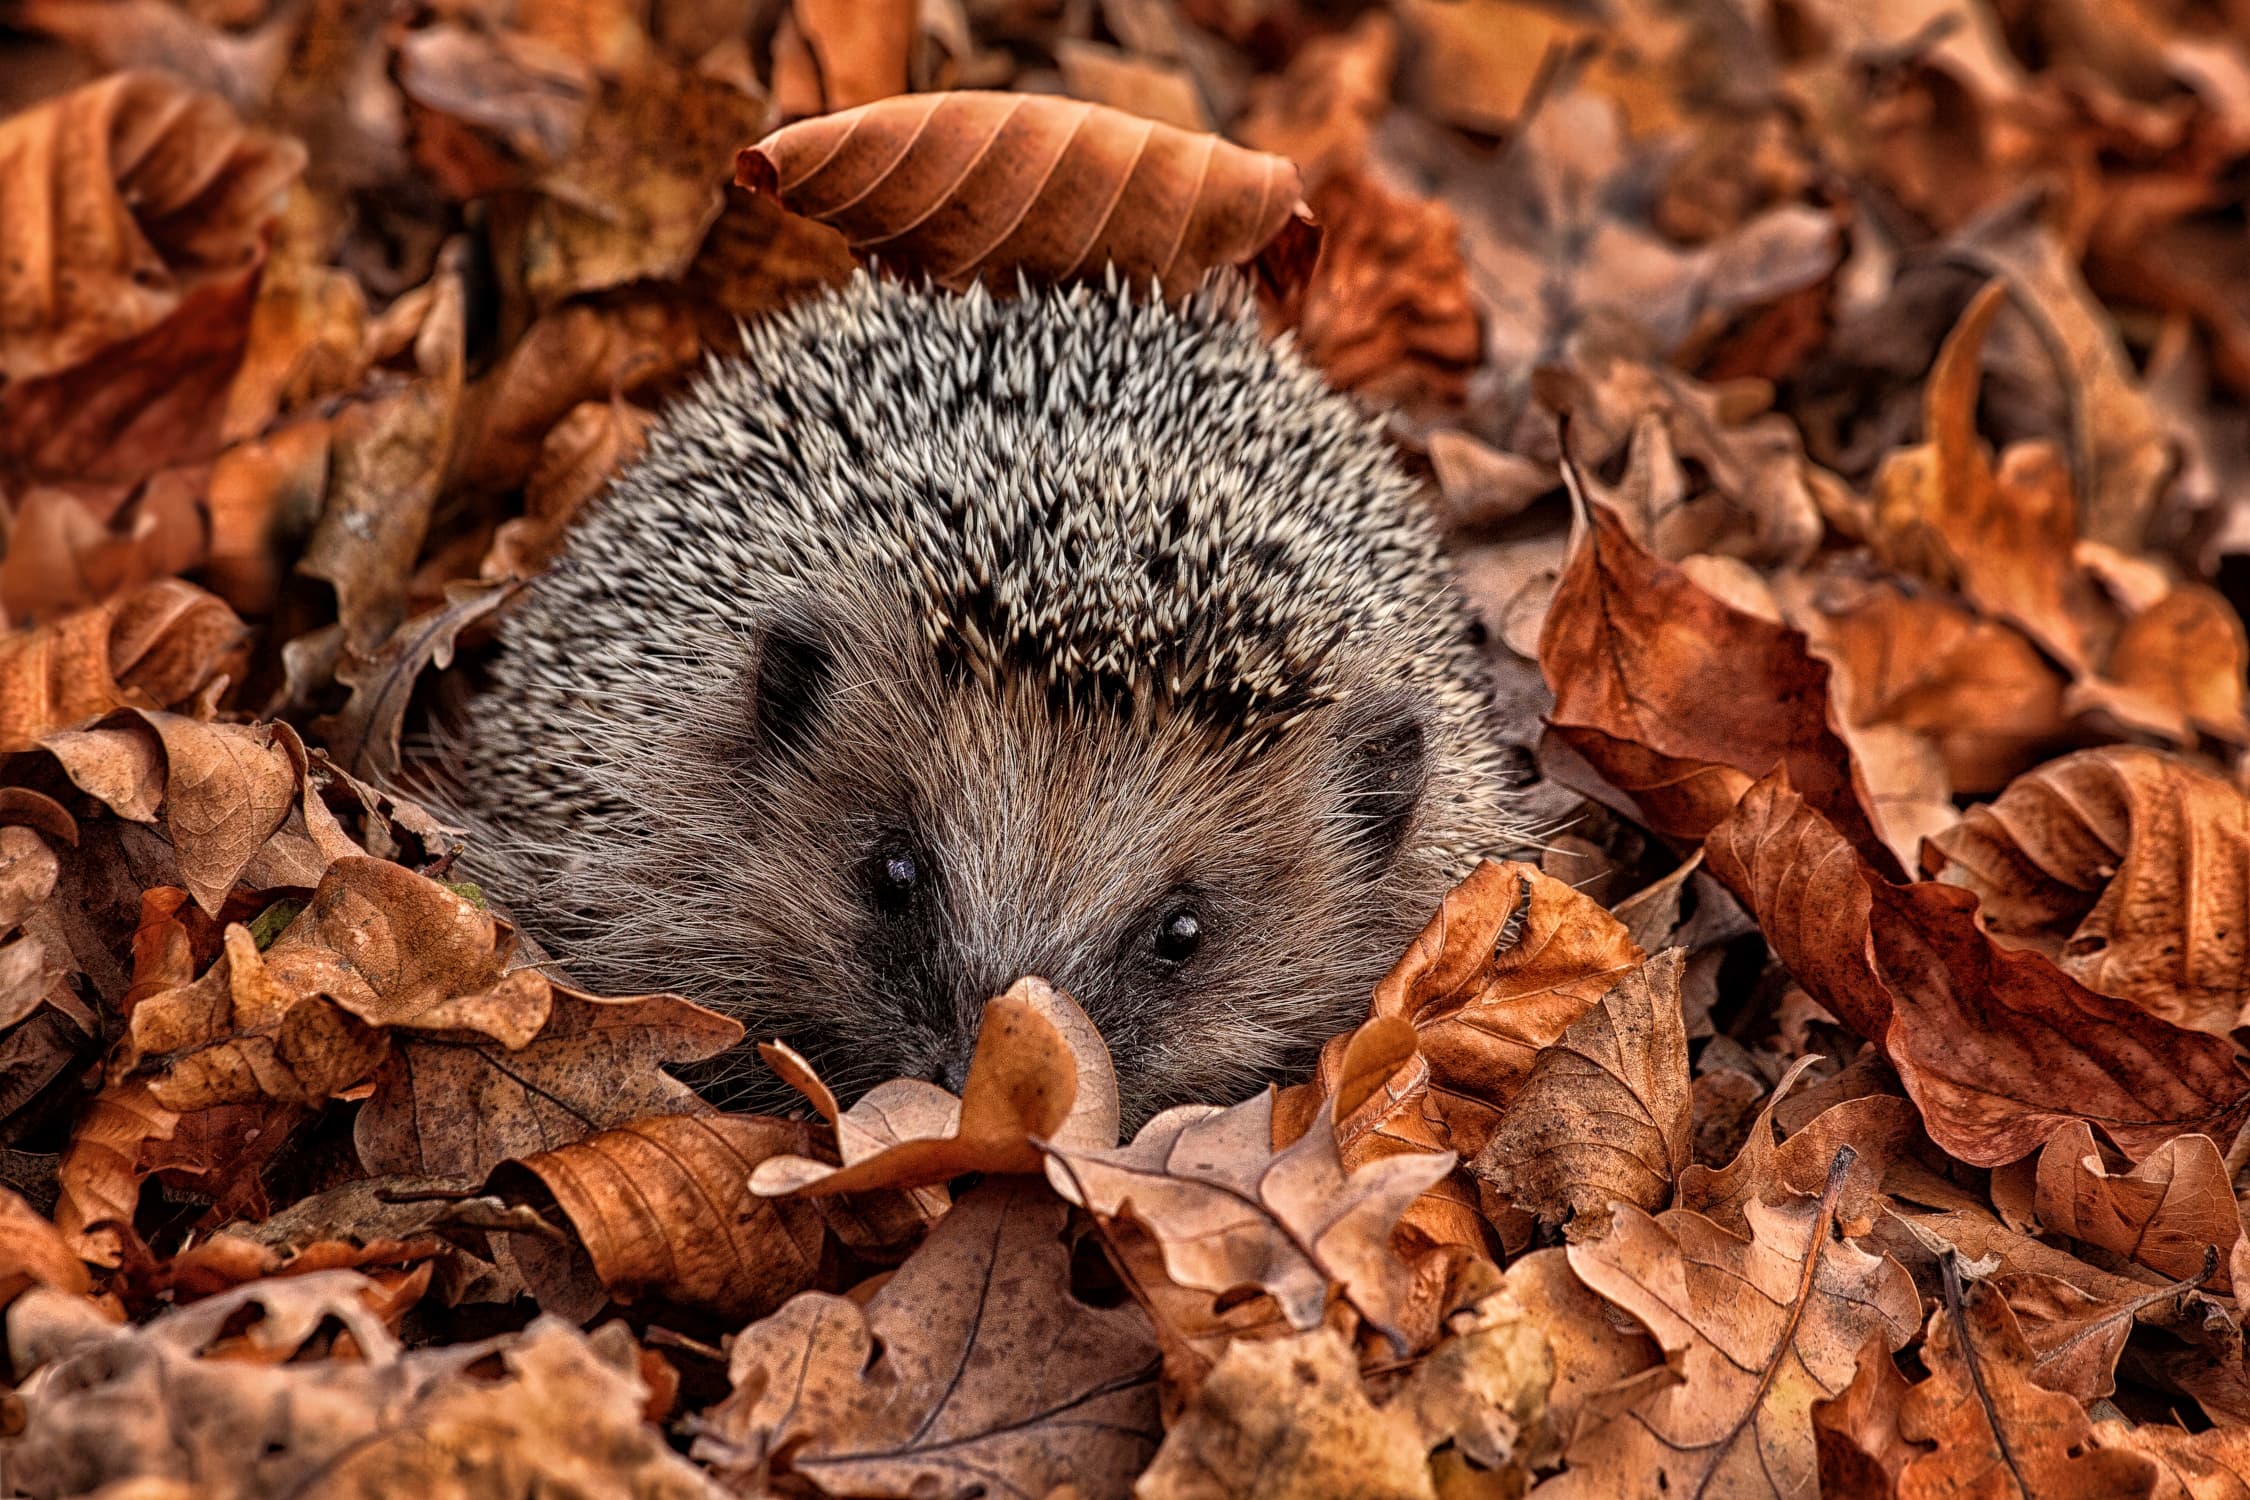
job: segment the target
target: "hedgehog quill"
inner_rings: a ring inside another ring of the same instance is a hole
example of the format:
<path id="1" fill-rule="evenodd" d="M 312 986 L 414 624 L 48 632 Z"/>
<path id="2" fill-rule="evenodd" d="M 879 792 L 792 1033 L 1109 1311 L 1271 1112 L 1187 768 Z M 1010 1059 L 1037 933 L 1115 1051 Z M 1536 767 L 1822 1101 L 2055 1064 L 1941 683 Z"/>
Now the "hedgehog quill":
<path id="1" fill-rule="evenodd" d="M 1176 308 L 1104 288 L 959 296 L 866 278 L 758 326 L 671 411 L 505 624 L 492 687 L 473 701 L 452 749 L 453 802 L 472 833 L 470 866 L 571 970 L 615 989 L 677 989 L 799 1047 L 846 1096 L 892 1075 L 961 1083 L 984 1001 L 1027 973 L 1069 989 L 1110 1041 L 1129 1117 L 1186 1099 L 1224 1099 L 1308 1066 L 1318 1045 L 1362 1014 L 1371 987 L 1475 859 L 1511 845 L 1501 748 L 1470 625 L 1416 491 L 1372 421 L 1261 329 L 1245 292 L 1221 283 Z M 754 1062 L 705 1083 L 721 1092 L 753 1087 Z"/>

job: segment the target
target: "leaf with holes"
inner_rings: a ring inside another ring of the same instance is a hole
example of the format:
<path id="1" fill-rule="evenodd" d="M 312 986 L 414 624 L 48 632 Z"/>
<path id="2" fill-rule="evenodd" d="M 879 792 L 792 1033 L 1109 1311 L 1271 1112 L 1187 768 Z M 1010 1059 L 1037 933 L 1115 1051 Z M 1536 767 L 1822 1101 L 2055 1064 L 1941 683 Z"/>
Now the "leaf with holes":
<path id="1" fill-rule="evenodd" d="M 2033 1359 L 2013 1312 L 1997 1290 L 1973 1279 L 1962 1285 L 1949 1268 L 1947 1305 L 1933 1314 L 1922 1356 L 1931 1376 L 1909 1392 L 1901 1407 L 1900 1428 L 1907 1439 L 1939 1445 L 1904 1468 L 1899 1477 L 1900 1500 L 1931 1500 L 1968 1494 L 2043 1500 L 2117 1500 L 2153 1495 L 2158 1466 L 2150 1459 L 2122 1448 L 2090 1451 L 2093 1426 L 2077 1399 L 2035 1386 L 2029 1374 Z"/>

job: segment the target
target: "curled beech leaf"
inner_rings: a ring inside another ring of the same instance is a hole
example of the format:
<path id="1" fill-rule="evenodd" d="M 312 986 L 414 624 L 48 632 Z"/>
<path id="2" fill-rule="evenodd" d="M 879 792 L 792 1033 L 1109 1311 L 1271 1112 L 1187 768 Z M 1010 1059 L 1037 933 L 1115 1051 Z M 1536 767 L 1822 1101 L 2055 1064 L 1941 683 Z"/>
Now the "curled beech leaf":
<path id="1" fill-rule="evenodd" d="M 913 267 L 946 285 L 1012 286 L 1018 272 L 1056 283 L 1099 273 L 1106 262 L 1133 282 L 1157 281 L 1167 298 L 1188 293 L 1210 268 L 1257 260 L 1261 274 L 1286 287 L 1310 274 L 1319 234 L 1300 198 L 1297 171 L 1286 159 L 1098 105 L 1041 95 L 962 91 L 899 96 L 789 125 L 740 153 L 736 181 L 753 192 L 774 194 L 789 210 L 839 229 L 854 250 Z"/>

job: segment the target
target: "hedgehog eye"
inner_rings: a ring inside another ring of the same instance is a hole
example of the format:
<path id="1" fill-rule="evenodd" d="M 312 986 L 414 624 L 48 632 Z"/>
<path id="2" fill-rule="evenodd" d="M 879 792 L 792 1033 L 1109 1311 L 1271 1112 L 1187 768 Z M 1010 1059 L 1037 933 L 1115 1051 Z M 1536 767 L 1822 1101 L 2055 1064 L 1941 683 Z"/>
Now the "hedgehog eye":
<path id="1" fill-rule="evenodd" d="M 887 910 L 897 910 L 906 906 L 928 878 L 926 859 L 910 848 L 903 846 L 890 846 L 877 851 L 869 861 L 868 874 L 877 904 Z"/>
<path id="2" fill-rule="evenodd" d="M 1192 908 L 1182 907 L 1168 912 L 1158 923 L 1154 938 L 1154 946 L 1157 956 L 1166 963 L 1176 965 L 1185 963 L 1197 950 L 1203 938 L 1203 925 L 1198 915 Z"/>

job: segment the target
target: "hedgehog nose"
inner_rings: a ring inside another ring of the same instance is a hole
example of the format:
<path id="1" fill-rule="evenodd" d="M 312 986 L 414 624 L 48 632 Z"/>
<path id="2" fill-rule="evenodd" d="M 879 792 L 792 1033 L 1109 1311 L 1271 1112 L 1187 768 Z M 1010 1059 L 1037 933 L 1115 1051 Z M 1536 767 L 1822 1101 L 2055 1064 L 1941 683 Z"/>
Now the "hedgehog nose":
<path id="1" fill-rule="evenodd" d="M 970 1051 L 964 1044 L 952 1047 L 931 1062 L 925 1072 L 926 1079 L 957 1095 L 963 1091 L 969 1068 Z"/>

